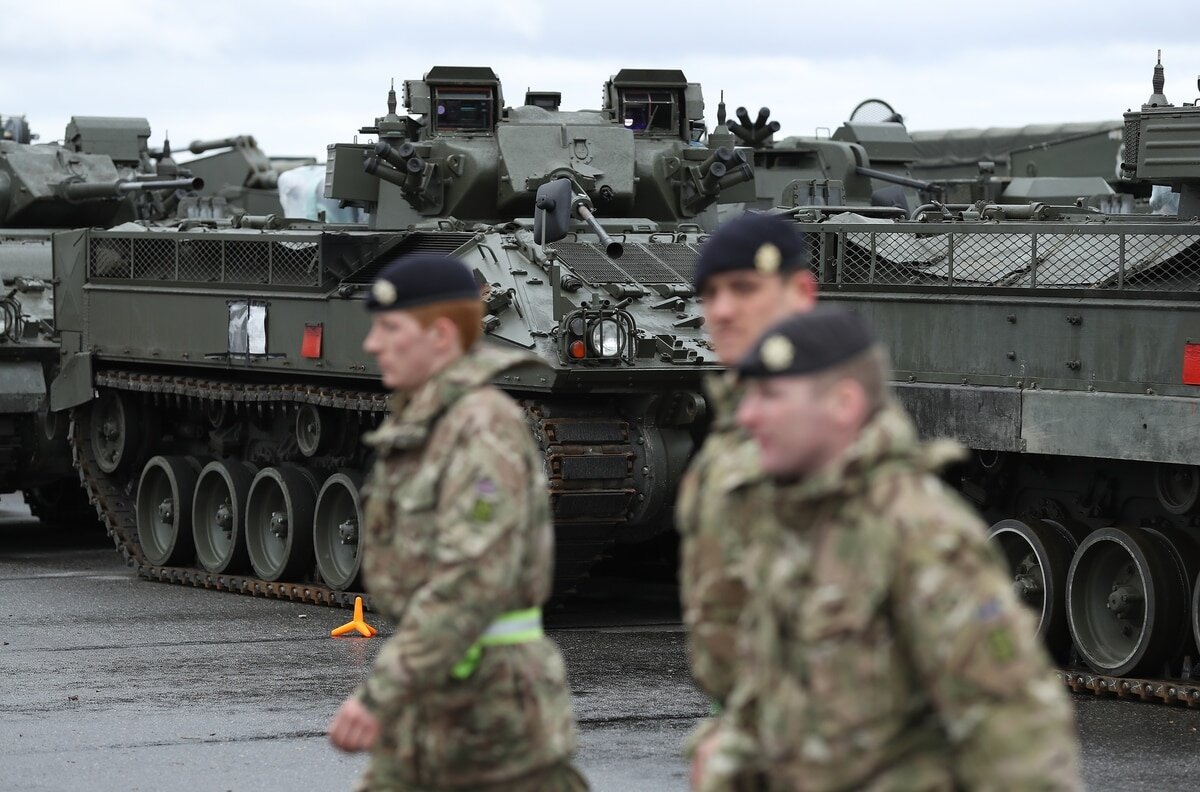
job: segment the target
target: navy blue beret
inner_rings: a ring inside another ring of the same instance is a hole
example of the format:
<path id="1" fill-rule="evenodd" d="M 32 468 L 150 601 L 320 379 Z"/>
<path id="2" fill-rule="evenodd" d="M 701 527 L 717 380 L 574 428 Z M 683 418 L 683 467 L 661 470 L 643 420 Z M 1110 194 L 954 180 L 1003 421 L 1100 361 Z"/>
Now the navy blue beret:
<path id="1" fill-rule="evenodd" d="M 875 341 L 865 322 L 855 314 L 845 309 L 828 305 L 819 305 L 811 311 L 794 315 L 772 326 L 758 340 L 750 351 L 738 364 L 738 373 L 742 378 L 757 379 L 784 376 L 799 376 L 817 373 L 837 366 L 861 354 L 874 345 Z"/>
<path id="2" fill-rule="evenodd" d="M 480 289 L 472 273 L 463 262 L 456 258 L 438 254 L 418 253 L 399 257 L 385 266 L 372 284 L 365 306 L 371 312 L 407 309 L 432 303 L 480 297 Z"/>
<path id="3" fill-rule="evenodd" d="M 699 293 L 708 277 L 716 273 L 738 270 L 756 270 L 765 274 L 810 268 L 809 248 L 806 238 L 797 232 L 793 221 L 776 215 L 748 212 L 723 224 L 701 246 L 694 274 L 694 289 Z"/>

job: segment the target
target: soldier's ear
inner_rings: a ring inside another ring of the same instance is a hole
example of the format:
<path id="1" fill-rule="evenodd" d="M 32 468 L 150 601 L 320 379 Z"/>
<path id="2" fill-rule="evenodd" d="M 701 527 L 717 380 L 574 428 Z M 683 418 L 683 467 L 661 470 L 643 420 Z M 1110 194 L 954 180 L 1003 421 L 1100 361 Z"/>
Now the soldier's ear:
<path id="1" fill-rule="evenodd" d="M 812 272 L 807 269 L 790 271 L 784 274 L 784 285 L 789 297 L 790 309 L 799 311 L 806 310 L 812 307 L 816 302 L 818 289 L 816 280 Z"/>
<path id="2" fill-rule="evenodd" d="M 462 350 L 463 346 L 461 335 L 457 324 L 452 318 L 443 315 L 437 317 L 430 323 L 429 328 L 433 337 L 436 348 L 442 351 L 449 351 L 453 349 Z"/>
<path id="3" fill-rule="evenodd" d="M 829 389 L 829 398 L 827 402 L 831 421 L 838 426 L 856 430 L 864 425 L 869 414 L 870 400 L 862 384 L 855 379 L 845 378 L 834 381 Z"/>

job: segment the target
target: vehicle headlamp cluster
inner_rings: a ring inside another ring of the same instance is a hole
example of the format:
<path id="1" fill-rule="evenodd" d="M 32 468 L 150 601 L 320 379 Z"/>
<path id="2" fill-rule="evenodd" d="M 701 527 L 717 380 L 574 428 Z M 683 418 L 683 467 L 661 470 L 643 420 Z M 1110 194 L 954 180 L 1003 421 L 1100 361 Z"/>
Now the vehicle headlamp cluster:
<path id="1" fill-rule="evenodd" d="M 560 325 L 560 352 L 565 362 L 615 362 L 633 359 L 636 327 L 632 317 L 627 311 L 607 307 L 607 303 L 603 303 L 599 309 L 591 309 L 585 306 L 566 315 Z"/>

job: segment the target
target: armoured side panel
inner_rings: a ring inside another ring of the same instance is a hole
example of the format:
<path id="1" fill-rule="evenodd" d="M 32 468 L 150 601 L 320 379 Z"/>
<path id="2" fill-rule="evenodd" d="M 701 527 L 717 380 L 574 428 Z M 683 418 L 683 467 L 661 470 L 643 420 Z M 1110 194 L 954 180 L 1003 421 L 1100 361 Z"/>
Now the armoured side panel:
<path id="1" fill-rule="evenodd" d="M 1200 399 L 1105 393 L 1073 393 L 1039 390 L 1023 392 L 1022 433 L 1028 452 L 1033 453 L 1185 464 L 1196 464 L 1197 440 L 1200 436 Z"/>
<path id="2" fill-rule="evenodd" d="M 1200 303 L 1161 299 L 1129 300 L 1085 298 L 1078 296 L 1016 296 L 973 294 L 963 290 L 956 293 L 934 294 L 849 292 L 823 286 L 822 299 L 840 300 L 861 313 L 878 329 L 892 356 L 897 379 L 975 385 L 1037 386 L 1045 389 L 1144 392 L 1148 387 L 1163 395 L 1196 396 L 1196 387 L 1183 385 L 1182 366 L 1187 339 L 1200 336 Z"/>
<path id="3" fill-rule="evenodd" d="M 1015 388 L 980 387 L 973 388 L 951 385 L 897 383 L 895 387 L 896 398 L 912 416 L 923 437 L 930 438 L 950 437 L 971 448 L 1014 452 L 1022 450 L 1022 392 Z"/>

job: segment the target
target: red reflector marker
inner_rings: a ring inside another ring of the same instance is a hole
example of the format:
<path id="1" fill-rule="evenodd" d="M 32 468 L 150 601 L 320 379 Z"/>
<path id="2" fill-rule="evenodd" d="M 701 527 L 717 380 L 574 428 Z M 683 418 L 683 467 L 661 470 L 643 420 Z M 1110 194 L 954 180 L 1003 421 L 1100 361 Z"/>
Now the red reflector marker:
<path id="1" fill-rule="evenodd" d="M 319 359 L 322 354 L 323 324 L 306 324 L 304 328 L 301 352 L 302 357 L 310 359 Z"/>
<path id="2" fill-rule="evenodd" d="M 584 342 L 580 340 L 577 340 L 570 343 L 568 350 L 570 356 L 574 359 L 581 359 L 585 357 L 586 349 Z"/>
<path id="3" fill-rule="evenodd" d="M 1190 339 L 1185 345 L 1183 368 L 1183 383 L 1190 385 L 1200 385 L 1200 342 L 1192 342 Z"/>

